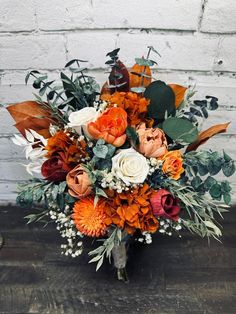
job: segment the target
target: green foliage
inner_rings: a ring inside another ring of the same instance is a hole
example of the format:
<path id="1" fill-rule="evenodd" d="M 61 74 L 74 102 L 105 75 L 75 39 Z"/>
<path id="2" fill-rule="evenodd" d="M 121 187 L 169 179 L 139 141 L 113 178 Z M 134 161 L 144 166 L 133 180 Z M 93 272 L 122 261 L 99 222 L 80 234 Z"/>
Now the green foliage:
<path id="1" fill-rule="evenodd" d="M 197 139 L 198 133 L 197 127 L 187 119 L 180 118 L 174 117 L 172 117 L 167 119 L 163 122 L 162 127 L 163 131 L 173 140 L 176 142 L 181 144 L 186 143 L 191 143 L 195 141 Z"/>
<path id="2" fill-rule="evenodd" d="M 67 185 L 65 181 L 59 183 L 49 182 L 45 180 L 35 178 L 29 182 L 19 185 L 19 192 L 16 201 L 21 206 L 31 207 L 33 205 L 38 204 L 42 206 L 46 205 L 47 210 L 41 210 L 40 213 L 34 214 L 29 215 L 24 218 L 28 218 L 28 223 L 42 221 L 46 216 L 46 215 L 50 209 L 50 205 L 52 202 L 57 204 L 62 211 L 66 204 L 71 204 L 75 202 L 74 198 L 71 197 L 66 191 Z"/>
<path id="3" fill-rule="evenodd" d="M 94 156 L 92 160 L 96 168 L 100 170 L 106 169 L 110 169 L 111 167 L 111 158 L 112 158 L 114 154 L 116 149 L 113 145 L 105 143 L 105 141 L 101 139 L 99 139 L 96 143 L 96 144 L 93 148 L 93 150 Z"/>
<path id="4" fill-rule="evenodd" d="M 234 162 L 229 155 L 223 152 L 223 156 L 218 152 L 204 151 L 186 153 L 184 157 L 184 162 L 185 170 L 191 181 L 191 184 L 196 191 L 203 193 L 209 192 L 210 196 L 215 200 L 219 201 L 223 198 L 224 202 L 228 205 L 231 199 L 230 193 L 231 189 L 229 182 L 227 181 L 218 182 L 213 176 L 217 175 L 222 169 L 224 175 L 228 176 L 232 175 L 235 171 L 235 167 Z M 204 176 L 208 175 L 206 179 L 202 180 L 199 176 Z M 228 172 L 224 170 L 226 169 L 229 170 Z"/>
<path id="5" fill-rule="evenodd" d="M 135 129 L 136 128 L 134 128 L 130 126 L 129 125 L 126 129 L 126 134 L 132 145 L 135 146 L 139 145 L 139 138 L 138 134 Z"/>
<path id="6" fill-rule="evenodd" d="M 135 62 L 140 65 L 143 66 L 154 66 L 152 65 L 156 64 L 158 63 L 154 61 L 149 59 L 141 58 L 135 58 Z"/>
<path id="7" fill-rule="evenodd" d="M 191 219 L 181 219 L 181 221 L 187 229 L 188 229 L 192 232 L 194 232 L 203 237 L 213 237 L 217 239 L 221 234 L 220 229 L 216 226 L 215 219 L 215 214 L 222 216 L 222 213 L 226 211 L 222 205 L 217 205 L 206 198 L 206 196 L 196 191 L 193 187 L 188 185 L 184 182 L 183 186 L 180 182 L 168 179 L 162 183 L 164 187 L 180 200 L 182 204 L 182 208 L 186 210 L 190 218 Z M 195 183 L 202 184 L 198 178 Z"/>
<path id="8" fill-rule="evenodd" d="M 103 242 L 103 244 L 94 250 L 89 252 L 88 255 L 90 256 L 94 256 L 88 263 L 97 262 L 96 272 L 102 265 L 104 260 L 104 257 L 108 258 L 110 262 L 111 258 L 112 249 L 113 249 L 115 245 L 119 245 L 122 239 L 122 231 L 119 229 L 117 228 L 116 227 L 107 239 L 99 240 Z"/>
<path id="9" fill-rule="evenodd" d="M 175 107 L 175 95 L 172 89 L 162 81 L 158 80 L 159 81 L 152 82 L 146 89 L 144 93 L 144 97 L 150 99 L 150 103 L 148 107 L 148 115 L 149 117 L 154 119 L 156 123 L 162 122 L 167 114 L 168 116 L 170 115 L 174 115 L 176 110 Z"/>

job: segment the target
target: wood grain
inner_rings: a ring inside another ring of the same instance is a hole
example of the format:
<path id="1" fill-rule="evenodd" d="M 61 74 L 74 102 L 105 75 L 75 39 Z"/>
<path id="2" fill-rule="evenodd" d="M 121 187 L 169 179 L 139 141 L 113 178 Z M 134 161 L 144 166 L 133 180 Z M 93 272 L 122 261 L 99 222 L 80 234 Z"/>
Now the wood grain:
<path id="1" fill-rule="evenodd" d="M 212 240 L 209 246 L 207 241 L 184 231 L 182 239 L 175 237 L 154 236 L 152 245 L 146 246 L 137 243 L 130 247 L 127 269 L 130 279 L 130 284 L 119 283 L 115 278 L 115 270 L 107 261 L 96 274 L 94 265 L 88 263 L 87 253 L 91 245 L 90 239 L 85 244 L 85 254 L 77 259 L 66 258 L 60 254 L 60 246 L 61 240 L 53 224 L 42 230 L 39 225 L 26 226 L 23 218 L 30 210 L 15 207 L 0 207 L 0 231 L 4 238 L 4 245 L 0 251 L 0 314 L 51 313 L 124 313 L 173 314 L 236 314 L 236 208 L 232 208 L 230 213 L 226 214 L 223 224 L 224 230 L 224 235 L 221 243 Z"/>

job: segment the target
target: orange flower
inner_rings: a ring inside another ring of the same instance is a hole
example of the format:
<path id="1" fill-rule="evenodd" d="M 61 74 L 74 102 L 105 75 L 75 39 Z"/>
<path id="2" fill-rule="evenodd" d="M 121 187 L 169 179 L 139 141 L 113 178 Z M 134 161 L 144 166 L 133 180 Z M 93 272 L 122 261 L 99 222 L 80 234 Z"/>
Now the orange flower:
<path id="1" fill-rule="evenodd" d="M 103 139 L 107 142 L 117 147 L 119 147 L 123 145 L 126 139 L 126 135 L 125 133 L 127 125 L 127 113 L 121 108 L 114 108 L 107 109 L 95 122 L 90 122 L 87 127 L 89 133 L 93 138 L 98 139 Z"/>
<path id="2" fill-rule="evenodd" d="M 60 130 L 54 135 L 50 138 L 48 140 L 47 144 L 45 148 L 48 152 L 47 151 L 46 157 L 49 158 L 55 156 L 59 156 L 62 161 L 67 165 L 68 165 L 70 169 L 74 168 L 81 158 L 83 158 L 87 156 L 86 147 L 86 142 L 82 140 L 78 142 L 76 139 L 71 139 L 68 134 L 67 135 L 64 131 Z"/>
<path id="3" fill-rule="evenodd" d="M 97 237 L 102 236 L 106 233 L 107 225 L 105 224 L 106 214 L 105 210 L 106 204 L 106 200 L 101 198 L 100 199 L 94 208 L 94 197 L 88 197 L 77 201 L 74 206 L 73 211 L 72 218 L 74 221 L 77 229 L 83 234 L 93 237 Z"/>
<path id="4" fill-rule="evenodd" d="M 167 153 L 167 141 L 164 133 L 161 129 L 157 128 L 146 128 L 144 123 L 143 123 L 136 129 L 138 136 L 139 134 L 139 141 L 140 143 L 138 147 L 138 151 L 145 156 L 150 158 L 151 157 L 156 158 L 161 157 Z"/>
<path id="5" fill-rule="evenodd" d="M 164 155 L 163 160 L 164 160 L 162 168 L 162 171 L 171 177 L 172 179 L 177 180 L 179 179 L 181 175 L 184 171 L 183 164 L 183 160 L 181 156 L 181 154 L 179 150 L 174 150 L 176 151 L 171 151 Z"/>
<path id="6" fill-rule="evenodd" d="M 106 208 L 107 215 L 106 222 L 109 226 L 109 224 L 114 224 L 121 229 L 125 229 L 128 233 L 132 234 L 138 229 L 142 231 L 156 232 L 158 228 L 158 223 L 157 219 L 153 215 L 149 200 L 155 192 L 146 183 L 141 187 L 136 189 L 131 192 L 129 191 L 121 193 L 120 194 L 113 191 L 109 191 L 108 194 L 112 199 L 110 205 Z"/>
<path id="7" fill-rule="evenodd" d="M 81 198 L 89 195 L 92 191 L 92 187 L 90 179 L 87 173 L 83 168 L 82 166 L 78 165 L 67 174 L 66 178 L 67 184 L 69 188 L 69 191 L 68 191 L 70 195 L 76 198 Z"/>
<path id="8" fill-rule="evenodd" d="M 113 107 L 114 104 L 118 105 L 118 107 L 122 108 L 127 112 L 128 116 L 128 124 L 132 126 L 135 126 L 144 121 L 147 113 L 147 109 L 150 101 L 143 97 L 139 97 L 136 93 L 128 92 L 115 92 L 115 93 L 111 95 L 107 95 L 107 94 L 102 97 L 102 99 L 110 102 Z"/>

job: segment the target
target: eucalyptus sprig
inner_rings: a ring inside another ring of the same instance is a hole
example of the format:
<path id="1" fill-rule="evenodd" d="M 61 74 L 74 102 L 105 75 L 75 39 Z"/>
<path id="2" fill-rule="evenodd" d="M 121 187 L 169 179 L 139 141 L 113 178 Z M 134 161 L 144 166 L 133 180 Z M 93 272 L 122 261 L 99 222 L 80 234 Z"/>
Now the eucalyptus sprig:
<path id="1" fill-rule="evenodd" d="M 120 229 L 116 228 L 114 228 L 110 235 L 107 239 L 105 239 L 99 240 L 103 242 L 103 244 L 94 250 L 89 252 L 88 255 L 90 256 L 94 256 L 88 263 L 97 262 L 96 271 L 102 266 L 104 260 L 104 256 L 105 257 L 109 259 L 109 262 L 111 262 L 111 257 L 112 249 L 113 249 L 115 245 L 119 245 L 121 243 L 122 239 L 122 232 Z"/>

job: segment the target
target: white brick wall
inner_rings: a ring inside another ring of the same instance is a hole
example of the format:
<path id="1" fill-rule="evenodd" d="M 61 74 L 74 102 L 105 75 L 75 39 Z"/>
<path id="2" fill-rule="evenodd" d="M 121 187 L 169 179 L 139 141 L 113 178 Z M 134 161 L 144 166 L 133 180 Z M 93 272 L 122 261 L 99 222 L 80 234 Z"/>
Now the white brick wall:
<path id="1" fill-rule="evenodd" d="M 121 48 L 120 58 L 129 65 L 133 65 L 134 57 L 145 54 L 147 45 L 152 45 L 161 53 L 162 58 L 158 60 L 157 77 L 171 83 L 188 84 L 189 80 L 196 81 L 199 99 L 207 94 L 217 96 L 220 101 L 220 110 L 212 114 L 212 120 L 206 122 L 205 127 L 211 124 L 232 120 L 228 134 L 222 134 L 211 140 L 205 147 L 216 147 L 226 148 L 235 158 L 236 146 L 236 20 L 236 0 L 129 0 L 25 0 L 0 0 L 0 103 L 4 106 L 10 103 L 32 98 L 32 87 L 24 85 L 24 77 L 29 69 L 39 69 L 47 72 L 52 79 L 56 78 L 60 70 L 68 60 L 75 57 L 88 59 L 92 75 L 96 76 L 101 85 L 105 78 L 105 70 L 104 65 L 106 52 L 117 47 Z M 15 131 L 12 120 L 4 108 L 0 108 L 0 204 L 14 201 L 17 182 L 27 178 L 23 164 L 25 162 L 23 152 L 11 143 L 10 138 Z M 236 177 L 231 179 L 236 187 Z"/>

